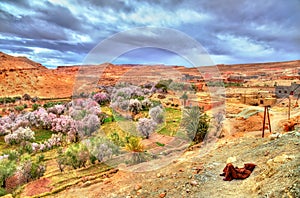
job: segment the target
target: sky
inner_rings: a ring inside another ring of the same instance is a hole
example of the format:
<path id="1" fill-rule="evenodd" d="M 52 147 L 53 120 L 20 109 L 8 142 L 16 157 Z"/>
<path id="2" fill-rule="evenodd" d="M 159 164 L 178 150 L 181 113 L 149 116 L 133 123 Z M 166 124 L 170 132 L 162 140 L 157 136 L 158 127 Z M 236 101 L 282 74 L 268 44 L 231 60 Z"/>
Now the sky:
<path id="1" fill-rule="evenodd" d="M 125 0 L 43 0 L 36 1 L 27 0 L 0 0 L 0 51 L 17 56 L 25 56 L 48 67 L 55 67 L 61 65 L 78 65 L 86 62 L 88 54 L 96 48 L 102 45 L 102 50 L 98 51 L 98 57 L 111 57 L 107 60 L 119 64 L 159 64 L 192 66 L 191 61 L 185 58 L 199 52 L 194 50 L 194 46 L 190 40 L 195 40 L 214 64 L 229 64 L 299 60 L 300 56 L 300 0 L 266 0 L 262 1 L 244 0 L 154 0 L 149 1 Z M 127 51 L 121 50 L 123 54 L 114 57 L 116 51 L 122 48 L 126 46 Z M 122 35 L 117 40 L 115 35 Z M 142 29 L 149 26 L 153 29 Z M 187 39 L 178 36 L 186 35 Z M 105 60 L 100 58 L 99 62 Z"/>

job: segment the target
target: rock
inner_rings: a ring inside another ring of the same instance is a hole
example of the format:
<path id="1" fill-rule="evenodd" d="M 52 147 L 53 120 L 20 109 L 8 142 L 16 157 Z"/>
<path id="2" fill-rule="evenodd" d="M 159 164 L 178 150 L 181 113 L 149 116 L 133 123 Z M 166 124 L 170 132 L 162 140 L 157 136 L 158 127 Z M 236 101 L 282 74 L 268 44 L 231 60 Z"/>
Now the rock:
<path id="1" fill-rule="evenodd" d="M 91 185 L 91 181 L 87 181 L 85 182 L 80 186 L 85 187 L 86 187 Z"/>
<path id="2" fill-rule="evenodd" d="M 159 196 L 160 198 L 164 198 L 166 196 L 166 192 L 163 192 L 159 194 Z"/>
<path id="3" fill-rule="evenodd" d="M 194 180 L 193 180 L 189 183 L 193 186 L 197 186 L 198 184 L 198 182 Z"/>
<path id="4" fill-rule="evenodd" d="M 229 157 L 226 161 L 227 164 L 230 163 L 236 162 L 236 157 L 235 156 L 233 157 Z"/>
<path id="5" fill-rule="evenodd" d="M 190 193 L 190 189 L 186 189 L 186 193 Z"/>
<path id="6" fill-rule="evenodd" d="M 142 185 L 141 184 L 137 184 L 136 186 L 135 184 L 134 190 L 138 191 L 138 190 L 142 189 Z"/>
<path id="7" fill-rule="evenodd" d="M 137 190 L 136 195 L 141 195 L 142 191 L 142 189 L 138 189 L 140 190 Z"/>
<path id="8" fill-rule="evenodd" d="M 193 173 L 195 174 L 199 174 L 201 170 L 202 171 L 203 170 L 203 166 L 199 166 L 191 168 L 195 171 Z"/>
<path id="9" fill-rule="evenodd" d="M 280 138 L 282 135 L 279 133 L 274 133 L 276 134 L 272 134 L 269 136 L 270 140 L 272 140 Z"/>
<path id="10" fill-rule="evenodd" d="M 161 173 L 157 173 L 156 177 L 159 178 L 163 177 L 162 176 L 162 174 Z"/>

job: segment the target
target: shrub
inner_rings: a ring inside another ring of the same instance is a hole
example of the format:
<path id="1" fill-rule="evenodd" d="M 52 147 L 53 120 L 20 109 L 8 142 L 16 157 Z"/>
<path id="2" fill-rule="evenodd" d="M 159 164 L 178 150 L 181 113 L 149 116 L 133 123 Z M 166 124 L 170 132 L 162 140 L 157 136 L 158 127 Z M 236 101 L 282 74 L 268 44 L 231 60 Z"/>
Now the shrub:
<path id="1" fill-rule="evenodd" d="M 115 145 L 120 146 L 124 146 L 124 143 L 117 132 L 114 132 L 110 134 L 109 138 Z"/>
<path id="2" fill-rule="evenodd" d="M 14 109 L 19 112 L 24 110 L 24 106 L 22 105 L 20 106 L 15 106 Z"/>
<path id="3" fill-rule="evenodd" d="M 64 161 L 63 164 L 71 166 L 75 169 L 83 167 L 85 167 L 87 162 L 89 159 L 89 153 L 87 147 L 83 144 L 76 143 L 76 144 L 71 145 L 66 151 L 64 154 L 65 163 Z"/>
<path id="4" fill-rule="evenodd" d="M 6 190 L 4 188 L 0 188 L 0 196 L 3 196 L 7 194 Z"/>
<path id="5" fill-rule="evenodd" d="M 209 118 L 203 111 L 203 109 L 196 106 L 193 107 L 184 109 L 184 113 L 182 121 L 184 127 L 187 133 L 187 135 L 190 139 L 196 143 L 203 141 L 208 131 L 209 125 Z"/>
<path id="6" fill-rule="evenodd" d="M 47 109 L 48 108 L 52 107 L 56 105 L 60 105 L 63 103 L 61 102 L 48 102 L 44 104 L 43 107 Z"/>
<path id="7" fill-rule="evenodd" d="M 18 172 L 20 173 L 21 180 L 28 182 L 32 180 L 40 178 L 45 173 L 46 169 L 46 167 L 44 163 L 43 164 L 44 156 L 42 155 L 37 156 L 35 160 L 34 160 L 27 154 L 28 155 L 23 155 L 21 159 L 21 164 L 18 168 Z"/>
<path id="8" fill-rule="evenodd" d="M 31 98 L 29 94 L 25 94 L 22 96 L 23 100 L 30 100 Z"/>
<path id="9" fill-rule="evenodd" d="M 62 148 L 58 148 L 57 153 L 56 161 L 59 169 L 62 173 L 63 172 L 66 165 L 67 164 L 66 161 L 67 160 L 63 152 Z"/>
<path id="10" fill-rule="evenodd" d="M 34 111 L 38 109 L 39 106 L 40 108 L 40 105 L 35 103 L 32 105 L 33 112 Z"/>
<path id="11" fill-rule="evenodd" d="M 16 161 L 20 155 L 17 151 L 13 150 L 9 150 L 2 153 L 4 154 L 1 156 L 7 156 L 7 160 L 8 159 L 12 161 Z"/>
<path id="12" fill-rule="evenodd" d="M 125 149 L 128 151 L 133 152 L 144 152 L 144 147 L 142 143 L 140 138 L 132 136 L 131 135 L 128 139 L 128 141 L 125 145 Z"/>
<path id="13" fill-rule="evenodd" d="M 151 119 L 145 118 L 141 118 L 140 120 L 139 118 L 137 129 L 141 134 L 142 135 L 146 137 L 147 138 L 149 138 L 150 134 L 156 129 L 157 123 Z"/>
<path id="14" fill-rule="evenodd" d="M 164 122 L 164 113 L 163 109 L 159 106 L 155 106 L 157 107 L 154 107 L 149 110 L 149 114 L 153 120 L 154 121 L 158 124 L 160 124 Z"/>
<path id="15" fill-rule="evenodd" d="M 12 161 L 8 159 L 3 159 L 1 160 L 0 161 L 0 184 L 2 188 L 5 188 L 6 186 L 6 179 L 14 174 L 16 170 L 16 165 L 15 161 Z"/>

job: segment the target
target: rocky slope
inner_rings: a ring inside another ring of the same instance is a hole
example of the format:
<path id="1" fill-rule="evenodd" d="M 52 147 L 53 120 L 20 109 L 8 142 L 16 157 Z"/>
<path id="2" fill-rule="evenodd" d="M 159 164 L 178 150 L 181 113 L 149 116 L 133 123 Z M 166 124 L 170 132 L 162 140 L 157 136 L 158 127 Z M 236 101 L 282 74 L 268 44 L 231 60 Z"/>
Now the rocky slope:
<path id="1" fill-rule="evenodd" d="M 173 197 L 171 198 L 191 197 L 195 198 L 202 197 L 293 197 L 300 197 L 300 131 L 294 131 L 285 134 L 277 139 L 264 138 L 246 135 L 240 138 L 232 138 L 228 137 L 220 140 L 209 149 L 207 147 L 195 148 L 172 160 L 170 164 L 160 169 L 146 172 L 133 172 L 124 170 L 120 170 L 115 174 L 102 180 L 98 183 L 90 185 L 88 180 L 49 197 L 80 197 L 84 194 L 87 198 L 91 197 L 116 198 L 123 197 L 140 198 Z M 257 165 L 249 178 L 243 180 L 223 181 L 223 177 L 219 176 L 229 159 L 234 165 L 243 168 L 243 164 L 251 162 Z M 138 166 L 147 166 L 147 164 L 141 164 Z"/>

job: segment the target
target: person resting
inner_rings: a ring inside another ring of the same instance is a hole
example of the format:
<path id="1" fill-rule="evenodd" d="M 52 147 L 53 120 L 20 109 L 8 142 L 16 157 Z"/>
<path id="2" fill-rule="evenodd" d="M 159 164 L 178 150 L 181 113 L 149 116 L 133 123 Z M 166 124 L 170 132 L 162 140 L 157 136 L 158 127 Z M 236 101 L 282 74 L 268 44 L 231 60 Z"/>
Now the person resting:
<path id="1" fill-rule="evenodd" d="M 224 169 L 222 174 L 219 175 L 222 176 L 226 176 L 222 179 L 225 181 L 230 181 L 234 179 L 244 179 L 250 176 L 250 175 L 254 169 L 256 165 L 252 163 L 250 163 L 244 164 L 244 167 L 242 168 L 235 167 L 230 163 L 228 163 Z"/>

